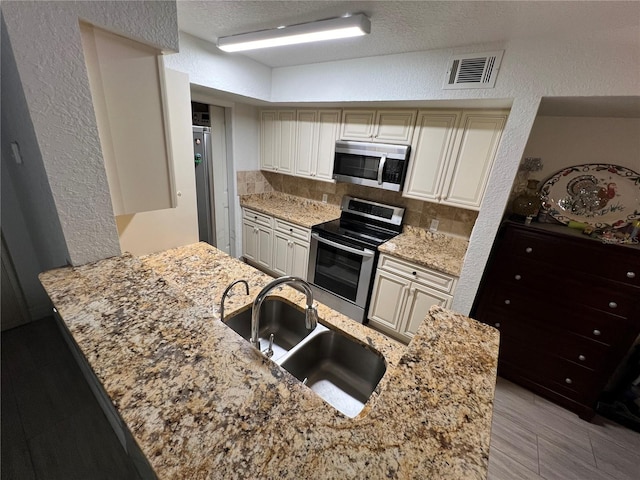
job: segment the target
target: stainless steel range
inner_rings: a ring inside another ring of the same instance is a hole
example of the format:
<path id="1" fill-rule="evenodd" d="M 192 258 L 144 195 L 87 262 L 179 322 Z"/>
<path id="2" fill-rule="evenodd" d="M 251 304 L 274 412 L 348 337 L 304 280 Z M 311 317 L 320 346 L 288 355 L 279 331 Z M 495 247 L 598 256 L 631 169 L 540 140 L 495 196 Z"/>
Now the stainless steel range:
<path id="1" fill-rule="evenodd" d="M 307 281 L 311 283 L 316 298 L 321 302 L 361 323 L 365 323 L 378 256 L 377 247 L 397 235 L 401 232 L 404 209 L 344 195 L 341 206 L 342 213 L 339 219 L 317 225 L 312 228 Z"/>

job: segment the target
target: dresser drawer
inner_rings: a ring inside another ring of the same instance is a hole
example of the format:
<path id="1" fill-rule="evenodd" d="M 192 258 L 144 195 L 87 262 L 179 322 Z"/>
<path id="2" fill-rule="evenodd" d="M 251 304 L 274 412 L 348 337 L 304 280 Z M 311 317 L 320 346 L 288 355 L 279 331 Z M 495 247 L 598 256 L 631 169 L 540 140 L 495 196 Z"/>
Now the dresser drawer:
<path id="1" fill-rule="evenodd" d="M 447 293 L 452 293 L 455 285 L 456 278 L 452 276 L 439 272 L 434 271 L 381 253 L 378 267 L 385 270 L 413 281 L 417 281 L 425 285 Z"/>
<path id="2" fill-rule="evenodd" d="M 243 207 L 243 220 L 248 221 L 267 227 L 272 228 L 272 217 L 268 215 L 252 210 Z"/>
<path id="3" fill-rule="evenodd" d="M 274 229 L 282 233 L 292 236 L 292 237 L 306 242 L 310 242 L 310 229 L 299 226 L 293 224 L 277 218 L 274 218 Z"/>

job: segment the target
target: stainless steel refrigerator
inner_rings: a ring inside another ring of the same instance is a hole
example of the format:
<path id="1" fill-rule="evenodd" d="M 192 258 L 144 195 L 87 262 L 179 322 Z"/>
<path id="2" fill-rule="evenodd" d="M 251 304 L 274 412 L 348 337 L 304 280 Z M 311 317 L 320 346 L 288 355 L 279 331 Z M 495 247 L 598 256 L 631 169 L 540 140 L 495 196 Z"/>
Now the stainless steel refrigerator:
<path id="1" fill-rule="evenodd" d="M 215 216 L 213 188 L 213 170 L 211 152 L 211 127 L 193 126 L 194 156 L 194 161 L 196 185 L 197 210 L 198 214 L 199 239 L 216 247 L 215 224 Z"/>

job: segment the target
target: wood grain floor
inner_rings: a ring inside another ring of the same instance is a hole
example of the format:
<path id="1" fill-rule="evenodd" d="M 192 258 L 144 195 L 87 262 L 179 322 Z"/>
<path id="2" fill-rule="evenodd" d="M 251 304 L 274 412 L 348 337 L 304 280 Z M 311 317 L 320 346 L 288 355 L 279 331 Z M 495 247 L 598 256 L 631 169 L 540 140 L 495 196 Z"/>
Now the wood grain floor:
<path id="1" fill-rule="evenodd" d="M 93 396 L 53 320 L 44 319 L 2 333 L 2 449 L 1 478 L 20 480 L 42 479 L 51 480 L 92 480 L 96 479 L 135 480 L 139 478 Z M 499 379 L 495 399 L 489 468 L 489 480 L 527 480 L 531 479 L 562 480 L 640 479 L 640 434 L 598 417 L 593 424 L 584 422 L 575 415 L 503 379 Z"/>

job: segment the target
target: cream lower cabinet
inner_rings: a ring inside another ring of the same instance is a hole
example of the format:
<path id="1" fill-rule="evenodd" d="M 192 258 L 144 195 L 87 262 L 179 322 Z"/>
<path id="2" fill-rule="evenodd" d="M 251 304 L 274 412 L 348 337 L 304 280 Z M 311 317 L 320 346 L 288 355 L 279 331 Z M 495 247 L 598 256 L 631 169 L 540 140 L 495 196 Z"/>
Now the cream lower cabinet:
<path id="1" fill-rule="evenodd" d="M 370 325 L 407 344 L 415 334 L 431 306 L 438 305 L 445 307 L 450 306 L 456 282 L 455 277 L 428 269 L 382 254 L 379 260 L 368 316 Z"/>
<path id="2" fill-rule="evenodd" d="M 249 263 L 277 276 L 292 275 L 306 279 L 310 244 L 310 229 L 298 226 L 274 217 L 243 207 L 243 256 Z"/>
<path id="3" fill-rule="evenodd" d="M 508 114 L 507 110 L 419 110 L 412 145 L 412 155 L 403 196 L 474 210 L 479 210 L 502 133 Z"/>
<path id="4" fill-rule="evenodd" d="M 273 260 L 271 270 L 278 275 L 292 275 L 302 278 L 306 280 L 310 245 L 310 230 L 278 219 L 274 217 L 273 244 Z"/>
<path id="5" fill-rule="evenodd" d="M 270 270 L 272 266 L 273 248 L 273 238 L 272 219 L 270 216 L 248 209 L 243 209 L 243 216 L 242 229 L 243 235 L 242 239 L 243 243 L 243 254 L 244 258 L 257 266 Z"/>

